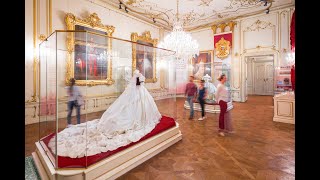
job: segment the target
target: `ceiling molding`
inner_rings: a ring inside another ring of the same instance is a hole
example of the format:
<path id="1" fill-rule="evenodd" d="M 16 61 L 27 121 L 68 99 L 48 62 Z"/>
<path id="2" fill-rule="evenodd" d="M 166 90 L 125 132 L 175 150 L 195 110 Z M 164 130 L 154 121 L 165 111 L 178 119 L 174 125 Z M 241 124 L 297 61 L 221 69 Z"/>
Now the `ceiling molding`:
<path id="1" fill-rule="evenodd" d="M 254 17 L 263 15 L 265 14 L 265 10 L 263 10 L 261 11 L 253 14 L 249 14 L 245 16 L 237 17 L 224 20 L 212 22 L 212 23 L 205 24 L 191 29 L 186 29 L 186 31 L 193 32 L 199 31 L 203 29 L 207 29 L 211 27 L 213 25 L 222 23 L 226 23 L 232 21 L 237 21 L 246 19 L 250 18 L 254 18 Z M 270 13 L 272 13 L 276 11 L 294 7 L 294 5 L 285 5 L 287 6 L 283 6 L 280 8 L 270 8 Z"/>
<path id="2" fill-rule="evenodd" d="M 158 28 L 162 27 L 167 30 L 169 31 L 173 30 L 164 25 L 165 24 L 159 23 L 155 24 L 153 21 L 146 17 L 139 14 L 132 12 L 128 7 L 129 11 L 127 14 L 124 10 L 119 10 L 119 4 L 114 4 L 113 2 L 107 3 L 106 4 L 105 0 L 99 0 L 95 1 L 91 0 L 86 0 L 94 4 L 110 10 L 120 14 L 131 18 L 141 22 L 144 23 L 146 23 L 151 26 Z"/>
<path id="3" fill-rule="evenodd" d="M 195 25 L 190 24 L 183 29 L 186 31 L 194 31 L 210 27 L 215 24 L 225 23 L 231 21 L 252 16 L 263 13 L 268 9 L 271 11 L 273 11 L 296 5 L 294 0 L 287 0 L 285 3 L 284 0 L 274 0 L 277 2 L 272 2 L 268 0 L 268 6 L 263 6 L 262 2 L 257 1 L 259 0 L 231 0 L 219 1 L 218 5 L 225 8 L 220 11 L 216 11 L 212 10 L 211 15 L 207 14 L 208 19 L 199 19 L 204 22 L 202 24 L 193 17 L 195 16 L 200 17 L 199 12 L 189 11 L 185 9 L 189 9 L 194 7 L 189 5 L 191 4 L 198 3 L 205 8 L 211 3 L 211 5 L 218 1 L 206 0 L 180 0 L 188 4 L 185 6 L 181 5 L 181 1 L 179 10 L 181 6 L 184 11 L 183 18 L 180 17 L 180 19 L 186 18 L 190 18 L 189 22 L 194 22 Z M 154 0 L 97 0 L 104 4 L 119 12 L 146 22 L 159 28 L 163 28 L 166 30 L 171 31 L 175 12 L 176 2 L 177 1 L 171 0 L 158 1 Z M 226 2 L 230 3 L 230 11 L 228 11 L 228 7 L 224 6 L 228 3 Z M 225 15 L 227 13 L 233 14 L 231 16 Z M 119 9 L 119 4 L 121 4 L 122 9 Z M 219 13 L 223 15 L 218 18 Z M 172 5 L 168 5 L 168 3 L 172 3 Z M 210 21 L 206 24 L 205 21 Z M 126 13 L 125 9 L 129 11 Z M 163 8 L 167 6 L 167 9 Z M 274 4 L 276 5 L 274 8 Z"/>

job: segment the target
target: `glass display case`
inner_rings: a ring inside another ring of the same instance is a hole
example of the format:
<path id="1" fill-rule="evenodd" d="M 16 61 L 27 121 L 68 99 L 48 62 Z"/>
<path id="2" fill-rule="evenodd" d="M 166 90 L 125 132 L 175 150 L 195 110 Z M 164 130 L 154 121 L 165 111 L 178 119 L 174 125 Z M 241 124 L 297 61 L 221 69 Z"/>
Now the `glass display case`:
<path id="1" fill-rule="evenodd" d="M 274 94 L 278 94 L 286 92 L 288 92 L 292 91 L 291 73 L 291 70 L 292 66 L 279 66 L 275 68 L 275 81 Z"/>
<path id="2" fill-rule="evenodd" d="M 232 100 L 231 95 L 231 88 L 230 84 L 231 74 L 231 69 L 229 65 L 227 64 L 217 63 L 212 67 L 215 69 L 213 69 L 215 76 L 214 78 L 213 76 L 212 83 L 216 88 L 219 83 L 218 78 L 221 74 L 225 74 L 227 78 L 227 82 L 226 80 L 225 85 L 227 87 L 229 94 L 229 102 L 233 101 Z M 214 95 L 207 96 L 210 98 L 212 97 L 212 99 L 208 99 L 207 101 L 209 101 L 213 103 L 215 103 L 215 99 Z"/>
<path id="3" fill-rule="evenodd" d="M 294 79 L 295 79 L 294 75 L 295 69 L 294 63 L 287 63 L 290 65 L 286 66 L 282 66 L 278 67 L 275 68 L 274 97 L 273 96 L 274 104 L 274 114 L 273 121 L 292 124 L 295 124 L 295 95 L 294 90 L 295 84 Z"/>
<path id="4" fill-rule="evenodd" d="M 218 102 L 216 102 L 215 95 L 216 89 L 219 83 L 218 79 L 221 74 L 225 74 L 227 78 L 227 82 L 226 80 L 225 85 L 227 87 L 229 95 L 228 96 L 229 99 L 227 105 L 227 111 L 231 110 L 233 108 L 232 101 L 232 93 L 230 84 L 231 74 L 231 70 L 230 65 L 219 62 L 217 63 L 213 63 L 213 77 L 210 77 L 208 74 L 202 77 L 204 78 L 201 79 L 205 80 L 205 86 L 207 89 L 208 95 L 207 93 L 207 98 L 205 101 L 205 111 L 207 112 L 214 113 L 218 113 L 220 112 L 220 108 Z M 197 99 L 195 103 L 194 101 L 194 110 L 201 111 L 201 108 L 199 103 Z M 190 107 L 189 103 L 185 100 L 184 106 L 186 109 L 190 109 Z M 196 81 L 197 86 L 199 86 L 199 81 Z"/>
<path id="5" fill-rule="evenodd" d="M 144 141 L 154 135 L 164 131 L 175 125 L 176 115 L 176 91 L 175 52 L 109 36 L 96 32 L 77 30 L 70 30 L 66 31 L 56 31 L 39 45 L 40 79 L 40 93 L 39 144 L 42 148 L 43 156 L 47 157 L 55 169 L 64 168 L 86 168 L 98 162 L 127 148 Z M 137 86 L 144 86 L 151 96 L 138 90 Z M 116 129 L 112 130 L 123 125 L 118 122 L 125 122 L 123 118 L 127 120 L 123 126 L 131 128 Z M 155 108 L 161 113 L 160 119 L 153 119 L 157 116 Z M 72 87 L 71 78 L 75 78 L 75 83 Z M 71 118 L 67 116 L 72 106 Z M 140 104 L 136 104 L 136 98 L 140 98 Z M 114 112 L 108 114 L 106 110 Z M 110 123 L 103 119 L 110 119 Z M 156 107 L 152 106 L 154 101 Z M 112 132 L 112 135 L 105 132 Z"/>
<path id="6" fill-rule="evenodd" d="M 230 79 L 231 81 L 231 69 L 230 65 L 224 64 L 222 66 L 222 74 L 225 74 L 227 78 L 227 82 L 226 80 L 225 85 L 227 87 L 229 95 L 228 98 L 229 98 L 229 102 L 233 101 L 232 100 L 232 93 Z"/>

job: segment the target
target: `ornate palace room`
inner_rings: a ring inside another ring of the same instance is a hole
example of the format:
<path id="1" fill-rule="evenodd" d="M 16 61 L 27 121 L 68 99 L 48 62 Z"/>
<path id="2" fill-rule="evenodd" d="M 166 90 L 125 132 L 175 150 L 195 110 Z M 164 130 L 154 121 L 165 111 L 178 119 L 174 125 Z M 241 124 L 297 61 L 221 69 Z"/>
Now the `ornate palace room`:
<path id="1" fill-rule="evenodd" d="M 295 179 L 295 0 L 290 0 L 25 0 L 25 180 L 91 180 L 95 179 L 142 180 L 192 179 L 197 180 L 287 180 Z"/>

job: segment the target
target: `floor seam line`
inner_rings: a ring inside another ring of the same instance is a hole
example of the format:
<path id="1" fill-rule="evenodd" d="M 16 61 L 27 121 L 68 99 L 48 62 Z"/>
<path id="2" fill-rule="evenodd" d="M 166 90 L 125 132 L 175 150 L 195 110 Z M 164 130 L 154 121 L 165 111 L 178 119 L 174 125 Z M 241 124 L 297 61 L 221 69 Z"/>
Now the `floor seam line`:
<path id="1" fill-rule="evenodd" d="M 241 166 L 241 163 L 234 158 L 229 151 L 228 151 L 219 143 L 215 140 L 215 142 L 229 157 L 230 155 L 230 157 L 239 168 L 243 170 L 246 175 L 249 176 L 250 179 L 255 179 L 253 175 L 245 168 Z"/>

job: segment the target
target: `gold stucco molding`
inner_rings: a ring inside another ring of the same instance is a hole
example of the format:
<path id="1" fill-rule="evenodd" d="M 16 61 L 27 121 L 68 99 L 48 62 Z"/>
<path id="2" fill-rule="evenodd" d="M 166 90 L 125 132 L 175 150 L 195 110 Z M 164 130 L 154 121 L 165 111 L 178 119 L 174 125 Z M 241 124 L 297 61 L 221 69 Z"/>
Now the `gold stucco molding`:
<path id="1" fill-rule="evenodd" d="M 230 31 L 233 31 L 234 29 L 234 27 L 237 23 L 234 21 L 230 21 L 230 22 L 218 24 L 212 25 L 211 28 L 213 32 L 213 34 L 216 34 L 217 29 L 219 28 L 221 29 L 221 33 L 225 32 L 225 28 L 228 26 L 230 29 Z"/>

